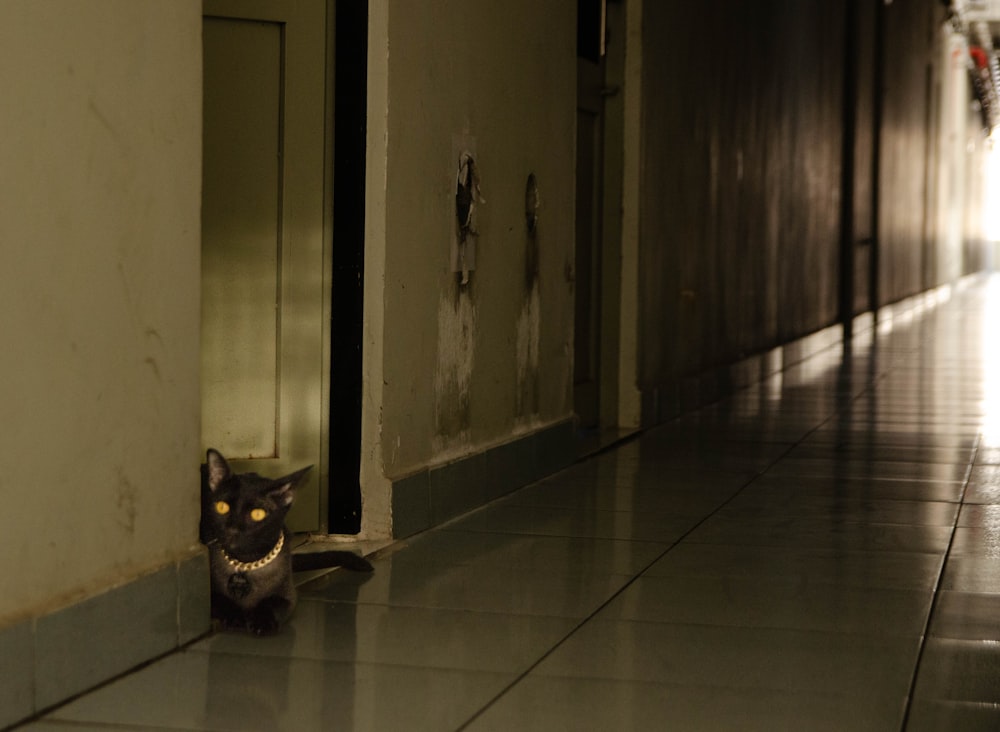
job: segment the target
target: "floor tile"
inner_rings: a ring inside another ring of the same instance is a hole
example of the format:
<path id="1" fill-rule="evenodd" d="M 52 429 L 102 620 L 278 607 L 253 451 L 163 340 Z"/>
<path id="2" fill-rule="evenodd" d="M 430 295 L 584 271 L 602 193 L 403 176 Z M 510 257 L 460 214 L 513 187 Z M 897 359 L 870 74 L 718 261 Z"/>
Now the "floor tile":
<path id="1" fill-rule="evenodd" d="M 977 702 L 1000 705 L 1000 641 L 974 641 L 932 637 L 927 640 L 917 677 L 914 695 L 916 700 L 947 700 L 965 702 Z"/>
<path id="2" fill-rule="evenodd" d="M 1000 505 L 990 504 L 968 504 L 962 506 L 958 522 L 958 527 L 965 527 L 986 529 L 1000 536 Z"/>
<path id="3" fill-rule="evenodd" d="M 536 667 L 538 675 L 580 678 L 596 678 L 743 689 L 763 689 L 854 696 L 859 699 L 874 698 L 902 699 L 906 696 L 918 648 L 918 638 L 859 635 L 798 630 L 595 620 L 584 626 Z"/>
<path id="4" fill-rule="evenodd" d="M 890 432 L 900 435 L 912 435 L 911 444 L 969 444 L 974 442 L 978 429 L 978 420 L 971 418 L 963 422 L 922 419 L 901 416 L 893 419 L 869 418 L 862 415 L 854 418 L 843 424 L 856 431 L 871 430 L 881 432 Z M 818 431 L 822 433 L 845 431 L 845 426 L 832 421 L 820 427 Z"/>
<path id="5" fill-rule="evenodd" d="M 903 699 L 862 699 L 818 693 L 632 682 L 604 679 L 576 679 L 531 675 L 474 721 L 467 729 L 485 732 L 515 730 L 546 732 L 559 729 L 571 729 L 616 732 L 623 730 L 685 730 L 691 732 L 715 732 L 722 730 L 773 732 L 777 730 L 808 730 L 812 732 L 832 732 L 898 729 L 904 705 Z"/>
<path id="6" fill-rule="evenodd" d="M 981 446 L 977 452 L 976 459 L 977 464 L 982 465 L 989 465 L 1000 466 L 1000 446 L 991 445 L 989 446 Z"/>
<path id="7" fill-rule="evenodd" d="M 955 530 L 950 551 L 950 556 L 975 556 L 989 558 L 1000 559 L 1000 532 L 993 528 L 969 528 L 959 527 Z M 969 508 L 968 504 L 962 508 Z"/>
<path id="8" fill-rule="evenodd" d="M 799 519 L 783 517 L 761 519 L 753 522 L 715 515 L 692 531 L 685 540 L 696 543 L 739 544 L 762 546 L 799 546 L 809 548 L 832 548 L 863 551 L 882 550 L 898 552 L 919 552 L 942 554 L 948 546 L 952 531 L 949 527 L 854 523 L 829 519 Z"/>
<path id="9" fill-rule="evenodd" d="M 875 478 L 845 478 L 833 476 L 810 476 L 780 477 L 765 473 L 747 487 L 748 494 L 768 490 L 787 496 L 797 494 L 813 494 L 825 497 L 884 500 L 908 500 L 957 502 L 961 501 L 964 485 L 960 482 L 927 481 Z"/>
<path id="10" fill-rule="evenodd" d="M 869 425 L 864 428 L 855 427 L 845 429 L 835 422 L 809 436 L 803 444 L 838 442 L 851 445 L 875 446 L 880 448 L 959 449 L 971 451 L 976 442 L 976 435 L 934 432 L 923 433 L 910 430 L 900 431 L 889 429 L 878 429 L 873 425 Z"/>
<path id="11" fill-rule="evenodd" d="M 975 465 L 971 471 L 965 499 L 967 503 L 990 504 L 1000 504 L 1000 465 Z"/>
<path id="12" fill-rule="evenodd" d="M 611 483 L 595 486 L 566 481 L 530 486 L 504 499 L 506 505 L 577 509 L 582 510 L 648 512 L 678 516 L 699 516 L 708 514 L 736 494 L 753 479 L 753 475 L 735 477 L 718 473 L 675 481 L 636 478 L 628 483 Z"/>
<path id="13" fill-rule="evenodd" d="M 518 534 L 634 540 L 672 543 L 688 531 L 701 517 L 676 516 L 667 511 L 661 513 L 625 511 L 592 510 L 539 506 L 523 506 L 506 503 L 498 503 L 472 514 L 453 525 L 460 530 Z"/>
<path id="14" fill-rule="evenodd" d="M 972 455 L 972 448 L 955 446 L 935 447 L 899 445 L 889 445 L 875 441 L 863 441 L 823 443 L 814 440 L 807 441 L 796 447 L 787 456 L 794 459 L 830 459 L 845 458 L 853 462 L 864 460 L 879 462 L 934 463 L 967 466 Z"/>
<path id="15" fill-rule="evenodd" d="M 988 594 L 946 590 L 939 593 L 937 598 L 930 630 L 931 635 L 946 638 L 969 640 L 992 640 L 1000 642 L 1000 594 Z"/>
<path id="16" fill-rule="evenodd" d="M 790 446 L 800 441 L 814 429 L 821 420 L 803 419 L 794 424 L 789 420 L 756 420 L 749 417 L 744 419 L 722 420 L 707 415 L 695 415 L 682 418 L 663 428 L 665 434 L 676 435 L 685 440 L 715 441 L 719 442 L 784 443 Z"/>
<path id="17" fill-rule="evenodd" d="M 192 650 L 214 653 L 255 655 L 336 661 L 501 672 L 523 672 L 567 635 L 578 623 L 574 619 L 437 609 L 327 603 L 306 599 L 299 603 L 290 628 L 275 638 L 252 638 L 237 634 L 220 634 L 194 645 Z"/>
<path id="18" fill-rule="evenodd" d="M 390 555 L 394 565 L 459 565 L 474 566 L 487 573 L 498 567 L 520 567 L 527 573 L 554 574 L 578 574 L 584 570 L 603 574 L 636 574 L 665 552 L 671 544 L 652 542 L 576 537 L 540 536 L 466 531 L 450 526 L 444 529 L 427 533 L 404 543 Z"/>
<path id="19" fill-rule="evenodd" d="M 490 573 L 462 567 L 422 567 L 408 563 L 397 573 L 390 561 L 378 561 L 373 576 L 364 577 L 355 573 L 336 572 L 313 581 L 302 588 L 302 596 L 324 601 L 462 610 L 499 613 L 576 618 L 588 617 L 631 580 L 631 575 L 592 573 L 583 568 L 575 574 L 533 572 L 522 567 L 497 567 Z"/>
<path id="20" fill-rule="evenodd" d="M 82 732 L 122 732 L 122 726 L 114 723 L 88 722 L 83 724 L 72 721 L 62 721 L 51 719 L 44 719 L 16 728 L 21 732 Z M 133 728 L 129 732 L 177 732 L 174 728 L 146 725 L 142 725 L 141 730 Z"/>
<path id="21" fill-rule="evenodd" d="M 941 557 L 926 553 L 897 553 L 886 551 L 844 551 L 830 548 L 822 549 L 713 544 L 698 544 L 682 542 L 645 571 L 644 577 L 741 577 L 749 579 L 785 579 L 789 581 L 826 583 L 849 587 L 870 587 L 884 589 L 911 589 L 931 591 L 937 582 L 942 564 Z"/>
<path id="22" fill-rule="evenodd" d="M 994 732 L 1000 728 L 1000 705 L 984 703 L 960 702 L 918 699 L 914 701 L 910 710 L 905 732 L 939 732 L 953 730 L 964 732 Z"/>
<path id="23" fill-rule="evenodd" d="M 954 590 L 966 592 L 1000 593 L 1000 558 L 965 555 L 952 555 L 947 560 L 941 582 L 941 590 Z"/>
<path id="24" fill-rule="evenodd" d="M 943 502 L 875 499 L 829 495 L 814 495 L 799 493 L 790 490 L 783 495 L 769 495 L 760 491 L 749 490 L 738 495 L 718 512 L 718 516 L 748 519 L 781 516 L 809 519 L 818 518 L 880 524 L 899 524 L 915 526 L 953 526 L 958 512 L 957 504 Z"/>
<path id="25" fill-rule="evenodd" d="M 326 730 L 331 724 L 344 729 L 454 730 L 512 681 L 511 675 L 385 665 L 342 663 L 288 658 L 181 652 L 75 701 L 52 715 L 55 720 L 82 722 L 108 722 L 130 730 L 147 726 L 186 730 Z"/>
<path id="26" fill-rule="evenodd" d="M 686 624 L 700 624 L 763 628 L 774 628 L 919 637 L 923 631 L 933 595 L 930 591 L 847 587 L 840 584 L 817 583 L 805 577 L 797 580 L 732 577 L 689 577 L 639 577 L 601 612 L 599 618 Z"/>
<path id="27" fill-rule="evenodd" d="M 959 482 L 964 480 L 967 468 L 964 464 L 950 464 L 856 459 L 814 458 L 810 459 L 798 458 L 789 458 L 779 462 L 769 469 L 768 473 L 773 476 L 832 476 L 838 478 L 863 478 L 878 477 L 884 479 L 944 481 Z"/>

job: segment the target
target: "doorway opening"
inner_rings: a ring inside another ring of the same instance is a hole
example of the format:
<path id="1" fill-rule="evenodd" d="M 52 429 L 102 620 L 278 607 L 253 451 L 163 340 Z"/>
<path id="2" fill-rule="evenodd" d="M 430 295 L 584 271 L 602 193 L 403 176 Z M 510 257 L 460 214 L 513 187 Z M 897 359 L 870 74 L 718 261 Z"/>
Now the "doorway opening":
<path id="1" fill-rule="evenodd" d="M 368 1 L 338 2 L 336 10 L 335 53 L 334 172 L 331 321 L 331 350 L 329 444 L 329 532 L 339 534 L 356 534 L 360 532 L 362 507 L 360 479 L 361 453 L 363 305 L 367 106 Z"/>
<path id="2" fill-rule="evenodd" d="M 604 0 L 578 0 L 577 29 L 577 112 L 575 254 L 574 385 L 574 406 L 580 431 L 586 435 L 600 427 L 601 334 L 601 283 L 603 207 L 604 107 L 605 4 Z"/>
<path id="3" fill-rule="evenodd" d="M 638 427 L 636 388 L 626 375 L 634 373 L 634 353 L 630 352 L 631 339 L 623 347 L 622 338 L 635 311 L 624 298 L 635 297 L 634 275 L 622 266 L 639 244 L 625 217 L 626 207 L 635 210 L 635 191 L 626 194 L 626 125 L 637 126 L 638 108 L 626 110 L 627 79 L 638 85 L 638 67 L 628 70 L 625 39 L 634 44 L 635 32 L 629 33 L 628 24 L 636 25 L 641 14 L 641 0 L 578 0 L 576 215 L 574 359 L 574 407 L 578 421 L 578 449 L 582 455 L 606 445 Z"/>

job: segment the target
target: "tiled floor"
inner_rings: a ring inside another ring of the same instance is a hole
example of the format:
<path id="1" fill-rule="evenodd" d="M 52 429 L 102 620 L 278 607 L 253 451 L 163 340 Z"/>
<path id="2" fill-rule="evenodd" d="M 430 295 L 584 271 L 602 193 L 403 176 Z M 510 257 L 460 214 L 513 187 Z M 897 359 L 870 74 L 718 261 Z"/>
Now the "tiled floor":
<path id="1" fill-rule="evenodd" d="M 291 627 L 274 639 L 214 636 L 70 704 L 28 727 L 33 732 L 80 730 L 560 730 L 997 730 L 1000 718 L 1000 280 L 978 280 L 882 313 L 877 335 L 858 336 L 848 354 L 837 347 L 712 407 L 652 431 L 457 521 L 382 552 L 372 577 L 339 571 L 309 584 Z"/>

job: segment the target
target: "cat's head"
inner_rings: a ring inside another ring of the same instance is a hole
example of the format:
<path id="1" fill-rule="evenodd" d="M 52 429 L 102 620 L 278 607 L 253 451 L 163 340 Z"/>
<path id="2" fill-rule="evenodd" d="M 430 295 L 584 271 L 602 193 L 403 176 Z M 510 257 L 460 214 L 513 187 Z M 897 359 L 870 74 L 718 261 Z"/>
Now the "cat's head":
<path id="1" fill-rule="evenodd" d="M 234 474 L 227 461 L 218 451 L 209 448 L 203 470 L 203 532 L 209 535 L 202 539 L 217 540 L 230 555 L 242 561 L 252 561 L 272 548 L 283 528 L 285 517 L 293 501 L 295 488 L 309 471 L 311 466 L 277 479 L 266 478 L 254 473 Z"/>

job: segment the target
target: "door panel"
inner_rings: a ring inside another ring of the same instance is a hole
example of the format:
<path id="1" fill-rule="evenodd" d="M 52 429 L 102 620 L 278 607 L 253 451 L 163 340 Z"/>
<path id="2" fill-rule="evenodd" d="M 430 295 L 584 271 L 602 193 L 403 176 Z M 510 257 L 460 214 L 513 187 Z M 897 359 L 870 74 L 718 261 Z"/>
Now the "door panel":
<path id="1" fill-rule="evenodd" d="M 280 323 L 281 184 L 281 25 L 206 17 L 204 24 L 206 110 L 205 115 L 203 181 L 202 309 L 203 433 L 212 445 L 228 456 L 246 458 L 275 458 L 278 454 L 278 339 Z"/>
<path id="2" fill-rule="evenodd" d="M 296 499 L 288 521 L 294 530 L 320 529 L 320 484 L 325 485 L 325 395 L 329 369 L 325 348 L 328 318 L 324 309 L 325 261 L 329 207 L 326 96 L 326 0 L 241 2 L 209 0 L 204 4 L 204 101 L 202 269 L 202 448 L 215 447 L 229 458 L 235 469 L 280 475 L 310 464 L 316 465 Z"/>

